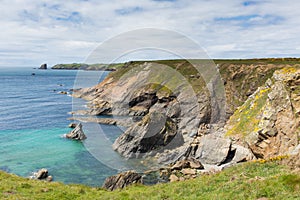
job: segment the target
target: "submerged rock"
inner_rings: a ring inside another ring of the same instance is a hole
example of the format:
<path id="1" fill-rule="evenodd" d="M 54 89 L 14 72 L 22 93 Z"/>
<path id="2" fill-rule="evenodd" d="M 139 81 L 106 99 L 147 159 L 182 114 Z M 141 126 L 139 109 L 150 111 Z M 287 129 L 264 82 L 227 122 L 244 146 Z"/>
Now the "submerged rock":
<path id="1" fill-rule="evenodd" d="M 136 183 L 141 183 L 142 177 L 142 176 L 137 173 L 133 171 L 125 171 L 127 172 L 120 173 L 116 175 L 106 178 L 106 179 L 103 185 L 103 188 L 107 189 L 112 191 L 118 189 L 123 188 L 129 185 Z"/>
<path id="2" fill-rule="evenodd" d="M 65 91 L 61 91 L 57 93 L 60 94 L 67 95 L 69 93 Z"/>
<path id="3" fill-rule="evenodd" d="M 82 125 L 80 122 L 70 133 L 66 134 L 66 138 L 77 140 L 85 140 L 87 138 L 82 129 Z"/>

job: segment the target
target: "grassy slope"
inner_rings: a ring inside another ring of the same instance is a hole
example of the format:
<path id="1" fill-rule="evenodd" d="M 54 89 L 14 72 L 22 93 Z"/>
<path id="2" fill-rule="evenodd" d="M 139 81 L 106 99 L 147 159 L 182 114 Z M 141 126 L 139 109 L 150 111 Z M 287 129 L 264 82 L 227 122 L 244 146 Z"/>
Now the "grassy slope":
<path id="1" fill-rule="evenodd" d="M 138 185 L 132 186 L 120 191 L 109 192 L 101 189 L 78 185 L 64 185 L 60 183 L 50 183 L 30 180 L 5 173 L 0 171 L 0 198 L 3 199 L 90 199 L 223 199 L 256 199 L 262 197 L 266 197 L 272 199 L 300 199 L 299 191 L 300 187 L 300 175 L 292 173 L 286 168 L 273 162 L 257 162 L 255 163 L 247 163 L 227 169 L 222 172 L 212 175 L 204 175 L 193 180 L 164 184 L 160 184 L 153 186 L 146 186 Z"/>
<path id="2" fill-rule="evenodd" d="M 273 163 L 248 163 L 243 165 L 234 167 L 217 174 L 208 176 L 206 175 L 193 180 L 166 184 L 161 184 L 150 187 L 139 185 L 130 187 L 122 191 L 108 192 L 100 189 L 79 185 L 66 185 L 59 183 L 49 183 L 38 181 L 34 181 L 0 172 L 0 199 L 94 199 L 256 199 L 262 197 L 267 197 L 271 199 L 300 199 L 299 189 L 300 189 L 300 174 L 293 174 L 283 167 Z M 295 59 L 288 58 L 284 59 L 261 59 L 239 60 L 213 60 L 217 64 L 223 65 L 230 64 L 273 64 L 277 65 L 286 64 L 294 65 L 300 63 L 300 59 Z M 183 61 L 154 61 L 156 62 L 169 65 L 175 68 L 175 64 Z M 119 77 L 131 67 L 122 69 L 110 74 Z M 135 62 L 132 64 L 138 64 L 142 62 Z"/>

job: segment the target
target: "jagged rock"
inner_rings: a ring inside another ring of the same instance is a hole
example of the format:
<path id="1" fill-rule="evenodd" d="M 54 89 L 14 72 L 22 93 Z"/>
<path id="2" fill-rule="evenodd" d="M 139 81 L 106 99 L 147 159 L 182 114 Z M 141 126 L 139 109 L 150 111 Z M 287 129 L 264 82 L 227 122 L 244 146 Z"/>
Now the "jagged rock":
<path id="1" fill-rule="evenodd" d="M 195 169 L 187 168 L 185 168 L 181 170 L 181 173 L 185 175 L 195 175 L 197 173 Z"/>
<path id="2" fill-rule="evenodd" d="M 173 170 L 180 170 L 184 168 L 199 169 L 204 169 L 204 168 L 200 161 L 193 158 L 187 158 L 189 159 L 180 160 L 175 163 L 171 168 Z"/>
<path id="3" fill-rule="evenodd" d="M 176 123 L 170 118 L 161 113 L 153 112 L 143 118 L 143 120 L 131 127 L 116 140 L 113 145 L 113 149 L 117 151 L 122 155 L 127 158 L 139 158 L 144 156 L 150 153 L 155 154 L 163 148 L 173 148 L 182 145 L 183 141 L 181 134 L 177 134 L 177 130 Z"/>
<path id="4" fill-rule="evenodd" d="M 230 150 L 231 145 L 231 141 L 228 139 L 215 136 L 215 135 L 210 134 L 202 137 L 198 148 L 196 152 L 196 156 L 195 157 L 200 160 L 201 163 L 209 164 L 214 165 L 221 165 L 226 159 Z"/>
<path id="5" fill-rule="evenodd" d="M 80 122 L 70 133 L 66 134 L 66 138 L 68 138 L 76 140 L 83 140 L 87 138 L 82 129 L 82 125 Z"/>
<path id="6" fill-rule="evenodd" d="M 41 69 L 47 69 L 47 64 L 45 63 L 43 64 L 38 68 Z"/>
<path id="7" fill-rule="evenodd" d="M 133 171 L 128 171 L 116 175 L 114 176 L 108 177 L 105 181 L 103 185 L 103 188 L 113 191 L 113 190 L 120 189 L 132 184 L 137 183 L 141 183 L 142 176 L 137 173 Z"/>
<path id="8" fill-rule="evenodd" d="M 293 67 L 287 67 L 274 72 L 273 77 L 266 82 L 265 86 L 258 88 L 238 110 L 234 114 L 228 122 L 226 126 L 227 132 L 239 145 L 250 149 L 257 158 L 262 158 L 267 159 L 279 155 L 283 155 L 292 152 L 292 151 L 298 143 L 300 121 L 299 116 L 297 113 L 300 108 L 300 102 L 298 98 L 300 86 L 300 69 Z M 249 121 L 249 127 L 246 129 L 241 129 L 237 131 L 236 127 L 241 127 L 241 123 L 245 123 L 245 116 L 247 116 L 247 121 Z"/>
<path id="9" fill-rule="evenodd" d="M 48 177 L 48 170 L 44 168 L 42 169 L 41 169 L 37 172 L 36 177 L 38 179 L 44 179 Z"/>
<path id="10" fill-rule="evenodd" d="M 71 123 L 67 126 L 70 128 L 74 128 L 78 125 L 75 123 Z"/>
<path id="11" fill-rule="evenodd" d="M 131 119 L 129 118 L 111 118 L 105 118 L 87 117 L 72 117 L 67 119 L 69 119 L 69 120 L 85 122 L 90 122 L 102 124 L 115 125 L 119 125 L 125 127 L 129 127 L 132 123 Z"/>
<path id="12" fill-rule="evenodd" d="M 31 179 L 44 180 L 51 182 L 53 179 L 53 177 L 48 175 L 48 170 L 44 168 L 41 169 L 36 172 L 34 172 L 32 176 L 30 176 Z"/>
<path id="13" fill-rule="evenodd" d="M 190 158 L 188 159 L 190 166 L 190 168 L 195 169 L 204 169 L 204 168 L 200 161 L 192 158 Z"/>
<path id="14" fill-rule="evenodd" d="M 180 180 L 179 179 L 175 174 L 171 174 L 169 178 L 170 183 L 171 182 L 175 182 Z"/>
<path id="15" fill-rule="evenodd" d="M 189 162 L 188 162 L 185 160 L 179 160 L 181 161 L 177 161 L 171 168 L 173 170 L 181 170 L 181 169 L 189 167 Z"/>
<path id="16" fill-rule="evenodd" d="M 232 145 L 231 147 L 231 151 L 235 153 L 234 154 L 231 162 L 236 163 L 248 161 L 255 159 L 255 157 L 251 151 L 250 149 L 249 151 L 249 149 L 239 145 Z"/>

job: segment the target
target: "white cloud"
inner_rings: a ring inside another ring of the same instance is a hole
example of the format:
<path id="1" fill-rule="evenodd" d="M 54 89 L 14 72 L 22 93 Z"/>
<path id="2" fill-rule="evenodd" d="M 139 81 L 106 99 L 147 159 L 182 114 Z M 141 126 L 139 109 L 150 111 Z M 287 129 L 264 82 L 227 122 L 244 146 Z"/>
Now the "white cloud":
<path id="1" fill-rule="evenodd" d="M 201 0 L 197 1 L 189 0 L 160 1 L 146 0 L 139 1 L 135 0 L 121 1 L 79 0 L 69 1 L 47 0 L 42 2 L 37 0 L 2 0 L 0 6 L 0 66 L 36 66 L 44 62 L 53 65 L 57 63 L 82 62 L 97 45 L 106 40 L 124 32 L 142 28 L 161 28 L 180 32 L 194 40 L 207 51 L 208 55 L 213 58 L 240 58 L 263 57 L 300 56 L 299 50 L 300 42 L 298 38 L 300 34 L 300 17 L 298 10 L 300 3 L 295 1 L 267 0 L 263 1 L 235 0 L 225 2 L 221 0 Z M 133 54 L 131 59 L 138 59 L 137 54 Z M 154 59 L 160 58 L 158 54 L 153 55 Z"/>

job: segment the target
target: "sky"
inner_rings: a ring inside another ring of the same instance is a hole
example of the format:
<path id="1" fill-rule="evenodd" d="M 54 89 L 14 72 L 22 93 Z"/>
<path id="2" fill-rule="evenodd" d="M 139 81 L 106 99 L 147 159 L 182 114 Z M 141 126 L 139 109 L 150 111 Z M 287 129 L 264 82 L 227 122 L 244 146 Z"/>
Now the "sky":
<path id="1" fill-rule="evenodd" d="M 300 1 L 292 0 L 172 0 L 68 0 L 64 1 L 52 0 L 0 0 L 0 66 L 26 66 L 37 67 L 43 63 L 47 63 L 51 66 L 58 63 L 84 62 L 91 53 L 100 45 L 129 31 L 150 28 L 172 31 L 184 36 L 197 43 L 210 58 L 238 58 L 285 57 L 300 57 L 300 11 Z M 124 60 L 153 59 L 173 58 L 170 54 L 148 52 L 143 55 L 136 53 L 128 54 Z M 120 40 L 119 44 L 121 47 L 125 43 L 135 43 L 134 33 L 130 40 Z M 166 38 L 164 42 L 174 43 L 176 38 Z"/>

